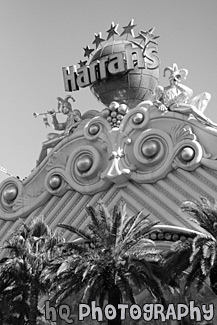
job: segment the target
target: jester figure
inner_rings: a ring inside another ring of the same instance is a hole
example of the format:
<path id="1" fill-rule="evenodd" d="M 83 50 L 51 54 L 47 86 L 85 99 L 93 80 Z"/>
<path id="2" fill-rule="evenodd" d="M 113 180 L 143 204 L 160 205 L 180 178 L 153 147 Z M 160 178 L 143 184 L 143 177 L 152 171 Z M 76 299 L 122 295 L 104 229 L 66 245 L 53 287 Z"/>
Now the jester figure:
<path id="1" fill-rule="evenodd" d="M 72 108 L 71 104 L 69 101 L 70 98 L 74 103 L 75 99 L 71 96 L 70 95 L 63 99 L 61 97 L 57 97 L 58 103 L 58 112 L 60 112 L 67 116 L 67 118 L 65 122 L 61 123 L 57 120 L 56 114 L 57 112 L 53 110 L 48 112 L 52 117 L 52 122 L 54 129 L 59 131 L 64 130 L 63 134 L 61 135 L 68 135 L 70 131 L 76 127 L 78 127 L 77 126 L 81 120 L 81 114 L 79 110 L 77 109 L 72 110 Z M 50 138 L 56 136 L 60 136 L 55 134 L 50 134 Z"/>
<path id="2" fill-rule="evenodd" d="M 70 98 L 73 102 L 75 101 L 73 97 L 69 95 L 64 99 L 60 98 L 62 97 L 57 97 L 58 103 L 58 111 L 53 110 L 46 113 L 46 120 L 44 117 L 45 126 L 49 126 L 47 119 L 47 114 L 50 114 L 52 117 L 52 123 L 55 130 L 60 131 L 64 131 L 60 134 L 56 133 L 48 133 L 47 137 L 47 141 L 43 142 L 42 147 L 42 149 L 39 158 L 37 162 L 37 166 L 47 155 L 47 149 L 52 148 L 63 138 L 73 131 L 79 124 L 81 121 L 81 114 L 79 110 L 75 109 L 73 110 L 69 100 Z M 68 116 L 65 122 L 59 122 L 56 116 L 57 113 L 61 113 Z"/>
<path id="3" fill-rule="evenodd" d="M 203 114 L 212 96 L 209 93 L 205 92 L 196 96 L 197 97 L 192 98 L 194 92 L 190 88 L 180 83 L 182 79 L 186 79 L 189 70 L 183 69 L 178 69 L 177 63 L 176 65 L 174 62 L 173 67 L 166 67 L 164 70 L 164 77 L 166 76 L 166 72 L 169 71 L 170 73 L 169 80 L 170 84 L 166 87 L 159 86 L 156 88 L 154 105 L 158 107 L 162 111 L 173 111 L 188 115 L 192 114 L 195 118 L 208 125 L 213 127 L 217 127 L 217 124 L 214 123 Z"/>

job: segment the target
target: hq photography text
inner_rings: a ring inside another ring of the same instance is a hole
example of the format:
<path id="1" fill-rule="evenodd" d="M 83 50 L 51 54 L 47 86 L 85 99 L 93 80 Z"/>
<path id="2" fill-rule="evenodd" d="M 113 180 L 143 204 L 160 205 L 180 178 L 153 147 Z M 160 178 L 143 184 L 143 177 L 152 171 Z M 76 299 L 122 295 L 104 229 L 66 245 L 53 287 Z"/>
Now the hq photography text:
<path id="1" fill-rule="evenodd" d="M 45 303 L 45 316 L 46 320 L 57 321 L 58 317 L 63 320 L 68 324 L 79 324 L 79 322 L 83 321 L 88 317 L 93 320 L 101 321 L 106 320 L 112 320 L 116 318 L 119 311 L 121 320 L 124 320 L 130 317 L 133 320 L 144 320 L 147 322 L 154 320 L 159 320 L 164 323 L 168 320 L 181 320 L 186 317 L 193 321 L 200 322 L 204 320 L 207 321 L 211 321 L 214 317 L 214 305 L 212 304 L 197 306 L 193 300 L 188 303 L 190 304 L 169 304 L 166 309 L 163 305 L 158 303 L 152 304 L 145 304 L 142 306 L 136 304 L 132 305 L 124 304 L 118 304 L 118 310 L 112 305 L 110 303 L 103 308 L 97 306 L 96 301 L 92 301 L 91 305 L 83 304 L 79 304 L 78 307 L 77 314 L 71 314 L 71 308 L 67 304 L 63 304 L 56 308 L 50 305 L 50 301 L 48 299 Z"/>

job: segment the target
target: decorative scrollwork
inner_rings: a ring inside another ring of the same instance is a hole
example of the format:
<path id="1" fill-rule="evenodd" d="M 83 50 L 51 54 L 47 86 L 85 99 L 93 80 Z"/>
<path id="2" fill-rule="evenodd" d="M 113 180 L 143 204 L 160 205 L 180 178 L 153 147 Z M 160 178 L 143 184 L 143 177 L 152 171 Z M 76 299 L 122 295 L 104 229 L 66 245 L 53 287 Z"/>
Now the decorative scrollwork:
<path id="1" fill-rule="evenodd" d="M 173 141 L 174 145 L 175 145 L 183 140 L 187 140 L 186 139 L 194 141 L 195 139 L 196 141 L 196 135 L 194 134 L 193 133 L 191 128 L 190 125 L 184 124 L 178 124 L 173 127 L 172 126 L 171 133 L 171 137 Z"/>
<path id="2" fill-rule="evenodd" d="M 93 141 L 97 139 L 101 134 L 102 137 L 105 133 L 110 131 L 111 129 L 111 127 L 108 121 L 105 119 L 101 117 L 96 117 L 92 119 L 85 125 L 84 132 L 84 137 L 88 140 Z"/>
<path id="3" fill-rule="evenodd" d="M 106 188 L 110 185 L 110 181 L 101 179 L 101 173 L 105 165 L 107 159 L 98 149 L 90 145 L 82 145 L 81 147 L 77 146 L 69 157 L 66 165 L 64 169 L 58 167 L 51 170 L 47 175 L 45 180 L 45 184 L 46 190 L 50 193 L 54 195 L 61 195 L 69 189 L 75 190 L 81 193 L 94 193 Z"/>
<path id="4" fill-rule="evenodd" d="M 149 121 L 150 117 L 150 113 L 148 108 L 144 107 L 139 107 L 132 110 L 125 116 L 121 125 L 120 126 L 121 130 L 122 130 L 126 133 L 130 133 L 130 131 L 140 129 L 145 129 Z"/>
<path id="5" fill-rule="evenodd" d="M 68 166 L 66 167 L 70 168 L 71 178 L 72 176 L 73 180 L 79 183 L 83 183 L 83 179 L 89 178 L 90 181 L 90 178 L 93 182 L 95 178 L 98 178 L 100 159 L 100 154 L 98 150 L 97 150 L 93 147 L 87 145 L 80 148 L 79 148 L 72 153 L 74 154 L 70 157 Z"/>
<path id="6" fill-rule="evenodd" d="M 65 192 L 71 188 L 66 180 L 66 173 L 63 169 L 59 168 L 54 168 L 48 173 L 45 179 L 44 186 L 48 193 L 59 196 L 64 194 Z"/>
<path id="7" fill-rule="evenodd" d="M 21 210 L 23 214 L 22 216 L 25 216 L 25 213 L 29 206 L 32 207 L 37 206 L 39 200 L 43 201 L 46 195 L 45 190 L 43 187 L 37 189 L 34 195 L 29 193 L 25 193 L 23 185 L 21 181 L 14 177 L 11 177 L 2 182 L 0 192 L 0 211 L 4 213 L 5 217 L 1 214 L 1 219 L 10 220 L 16 219 L 16 217 L 13 217 L 13 213 L 15 213 L 19 210 Z"/>
<path id="8" fill-rule="evenodd" d="M 131 179 L 140 183 L 143 182 L 150 182 L 169 171 L 171 167 L 166 162 L 171 159 L 173 151 L 173 144 L 171 139 L 169 135 L 165 132 L 161 130 L 155 129 L 148 129 L 141 133 L 137 138 L 134 143 L 132 156 L 131 151 L 130 145 L 126 150 L 126 154 L 127 158 L 129 164 L 136 166 L 136 171 L 132 172 Z"/>
<path id="9" fill-rule="evenodd" d="M 50 158 L 47 164 L 46 169 L 47 171 L 51 171 L 50 170 L 57 167 L 62 168 L 64 169 L 66 165 L 67 161 L 67 155 L 62 151 L 58 151 L 60 152 L 55 152 Z"/>
<path id="10" fill-rule="evenodd" d="M 129 168 L 131 172 L 129 173 L 128 178 L 140 183 L 153 182 L 166 176 L 168 172 L 175 168 L 179 167 L 188 170 L 194 170 L 200 163 L 203 154 L 203 150 L 200 144 L 196 140 L 196 136 L 189 125 L 181 123 L 173 127 L 169 133 L 162 130 L 153 128 L 147 129 L 140 133 L 137 130 L 131 131 L 131 136 L 130 141 L 126 142 L 127 136 L 126 136 L 124 144 L 119 142 L 119 146 L 124 148 L 124 156 L 119 163 L 125 169 Z"/>
<path id="11" fill-rule="evenodd" d="M 174 127 L 171 132 L 171 136 L 173 140 L 174 146 L 174 150 L 172 166 L 175 169 L 179 167 L 186 170 L 193 170 L 198 166 L 201 161 L 203 154 L 203 150 L 200 144 L 196 140 L 196 136 L 192 131 L 191 127 L 185 124 L 181 124 Z"/>
<path id="12" fill-rule="evenodd" d="M 22 208 L 27 208 L 28 206 L 32 206 L 32 204 L 34 201 L 38 201 L 35 199 L 44 196 L 44 193 L 46 196 L 45 190 L 44 188 L 40 188 L 34 195 L 26 194 L 22 194 L 18 197 L 14 203 L 13 207 L 13 211 L 17 211 L 21 209 Z"/>
<path id="13" fill-rule="evenodd" d="M 217 162 L 215 151 L 212 151 L 214 135 L 210 132 L 210 144 L 208 154 L 198 141 L 196 135 L 202 139 L 204 130 L 193 123 L 184 119 L 184 123 L 173 114 L 162 117 L 161 113 L 153 106 L 146 107 L 142 105 L 131 110 L 125 114 L 118 127 L 114 127 L 102 116 L 96 116 L 84 123 L 82 128 L 77 129 L 74 133 L 62 140 L 49 155 L 46 164 L 38 166 L 33 177 L 26 182 L 22 182 L 15 178 L 10 178 L 2 184 L 0 191 L 0 218 L 8 220 L 14 220 L 22 214 L 26 216 L 31 211 L 46 202 L 52 195 L 61 196 L 68 190 L 73 190 L 82 194 L 92 195 L 107 190 L 113 183 L 118 187 L 124 187 L 131 181 L 142 184 L 155 182 L 165 177 L 173 169 L 181 168 L 185 170 L 195 170 L 200 164 L 217 170 Z"/>

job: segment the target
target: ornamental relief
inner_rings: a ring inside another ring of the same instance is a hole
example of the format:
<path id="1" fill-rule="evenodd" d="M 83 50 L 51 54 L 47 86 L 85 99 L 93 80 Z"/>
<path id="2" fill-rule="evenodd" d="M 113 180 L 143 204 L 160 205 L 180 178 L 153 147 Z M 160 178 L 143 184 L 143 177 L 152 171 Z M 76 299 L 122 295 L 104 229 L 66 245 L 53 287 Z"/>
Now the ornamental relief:
<path id="1" fill-rule="evenodd" d="M 2 182 L 0 190 L 0 219 L 7 220 L 15 220 L 20 217 L 24 217 L 30 212 L 36 209 L 45 203 L 49 199 L 50 195 L 44 187 L 38 188 L 34 194 L 28 193 L 25 188 L 21 181 L 14 177 L 11 177 Z"/>
<path id="2" fill-rule="evenodd" d="M 75 132 L 56 147 L 46 159 L 41 171 L 37 173 L 35 179 L 41 176 L 41 186 L 34 195 L 30 195 L 28 190 L 19 180 L 12 178 L 6 180 L 1 188 L 0 197 L 0 209 L 7 215 L 12 215 L 20 210 L 28 212 L 39 206 L 53 195 L 62 196 L 67 190 L 73 190 L 83 194 L 92 195 L 105 190 L 114 185 L 118 187 L 126 187 L 129 181 L 140 183 L 153 183 L 163 178 L 173 169 L 181 168 L 190 171 L 195 169 L 199 166 L 204 155 L 204 151 L 190 125 L 186 122 L 176 121 L 169 130 L 162 125 L 162 129 L 158 128 L 159 122 L 154 124 L 153 119 L 150 119 L 150 109 L 143 104 L 125 114 L 116 127 L 104 116 L 105 112 L 87 121 L 82 132 Z"/>
<path id="3" fill-rule="evenodd" d="M 55 159 L 51 157 L 47 166 L 54 162 L 46 177 L 45 182 L 45 186 L 48 192 L 55 194 L 62 193 L 63 189 L 71 188 L 83 194 L 93 194 L 104 190 L 113 184 L 120 186 L 125 186 L 128 181 L 132 180 L 139 183 L 152 183 L 166 176 L 172 169 L 181 168 L 188 170 L 195 170 L 199 165 L 203 154 L 203 150 L 191 128 L 191 126 L 185 123 L 178 124 L 172 127 L 169 133 L 164 130 L 150 127 L 150 113 L 148 109 L 144 107 L 138 107 L 123 117 L 119 127 L 114 127 L 105 116 L 97 116 L 90 120 L 85 126 L 83 134 L 83 141 L 79 140 L 74 140 L 71 152 L 65 160 L 65 166 L 62 162 L 62 152 L 55 153 Z"/>

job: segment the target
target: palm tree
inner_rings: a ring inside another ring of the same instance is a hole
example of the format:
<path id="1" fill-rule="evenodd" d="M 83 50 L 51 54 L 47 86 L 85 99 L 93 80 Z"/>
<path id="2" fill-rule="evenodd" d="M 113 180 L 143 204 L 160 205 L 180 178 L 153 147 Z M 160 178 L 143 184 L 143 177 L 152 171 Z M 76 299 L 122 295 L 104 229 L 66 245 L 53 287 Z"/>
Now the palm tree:
<path id="1" fill-rule="evenodd" d="M 7 257 L 1 261 L 3 264 L 0 271 L 0 311 L 1 309 L 0 317 L 1 323 L 7 325 L 21 325 L 25 324 L 28 319 L 29 312 L 28 297 L 29 297 L 28 290 L 28 279 L 26 269 L 26 265 L 16 258 L 8 263 Z"/>
<path id="2" fill-rule="evenodd" d="M 90 304 L 92 300 L 97 302 L 102 309 L 105 301 L 112 305 L 116 308 L 117 314 L 115 320 L 109 320 L 108 324 L 116 325 L 121 324 L 120 314 L 118 311 L 118 305 L 123 301 L 129 300 L 132 304 L 136 303 L 134 288 L 143 289 L 145 286 L 157 300 L 163 303 L 165 302 L 160 280 L 154 275 L 153 270 L 161 259 L 160 254 L 154 247 L 154 242 L 146 237 L 154 230 L 153 227 L 157 222 L 153 223 L 147 220 L 148 216 L 143 217 L 141 212 L 131 217 L 127 217 L 125 206 L 115 206 L 111 216 L 103 204 L 99 202 L 99 208 L 97 211 L 89 206 L 86 209 L 91 221 L 87 226 L 87 230 L 80 230 L 72 226 L 60 224 L 60 227 L 70 231 L 79 236 L 80 240 L 75 240 L 66 244 L 61 256 L 54 259 L 45 271 L 45 279 L 50 278 L 52 284 L 50 290 L 52 293 L 57 305 L 72 294 L 76 294 L 82 291 L 81 301 Z"/>
<path id="3" fill-rule="evenodd" d="M 186 280 L 186 290 L 190 287 L 193 282 L 197 281 L 198 291 L 203 285 L 205 280 L 209 278 L 211 287 L 214 293 L 217 294 L 217 260 L 216 256 L 217 240 L 217 211 L 215 206 L 212 206 L 210 202 L 205 198 L 201 198 L 200 201 L 185 201 L 181 206 L 182 211 L 187 212 L 191 215 L 192 219 L 191 220 L 197 223 L 202 228 L 202 232 L 195 232 L 195 237 L 192 239 L 188 239 L 184 241 L 179 241 L 175 243 L 170 251 L 163 253 L 164 257 L 164 265 L 169 284 L 175 285 L 174 278 L 176 282 L 185 270 L 187 271 Z"/>
<path id="4" fill-rule="evenodd" d="M 193 281 L 197 276 L 198 280 L 198 283 L 203 283 L 208 276 L 209 278 L 211 287 L 214 293 L 217 294 L 217 260 L 216 256 L 217 248 L 217 211 L 216 207 L 211 204 L 207 198 L 201 198 L 200 202 L 195 202 L 187 201 L 182 204 L 181 208 L 184 212 L 188 212 L 192 216 L 194 221 L 198 224 L 204 229 L 204 233 L 197 235 L 194 239 L 192 243 L 192 252 L 190 258 L 191 269 L 188 278 L 189 282 Z"/>
<path id="5" fill-rule="evenodd" d="M 8 313 L 4 315 L 5 319 L 5 325 L 8 321 L 12 325 L 12 319 L 15 324 L 23 325 L 28 323 L 28 325 L 36 325 L 37 317 L 39 315 L 38 306 L 38 301 L 40 294 L 46 292 L 46 284 L 42 282 L 42 278 L 41 275 L 43 270 L 58 249 L 57 244 L 62 241 L 57 232 L 54 232 L 47 226 L 42 217 L 38 217 L 33 219 L 30 225 L 22 224 L 18 231 L 14 232 L 11 237 L 4 246 L 3 249 L 7 249 L 8 254 L 0 261 L 1 265 L 0 272 L 0 284 L 1 300 L 7 307 L 6 311 L 10 311 L 9 316 Z"/>

